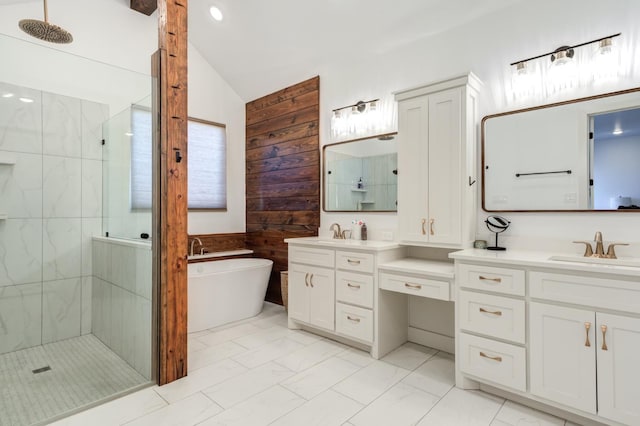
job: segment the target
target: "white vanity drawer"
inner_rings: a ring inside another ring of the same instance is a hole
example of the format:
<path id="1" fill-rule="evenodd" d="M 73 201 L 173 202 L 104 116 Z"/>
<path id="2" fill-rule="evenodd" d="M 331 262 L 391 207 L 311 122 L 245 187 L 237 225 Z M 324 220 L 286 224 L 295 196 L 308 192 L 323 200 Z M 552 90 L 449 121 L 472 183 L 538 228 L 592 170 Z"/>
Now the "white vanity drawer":
<path id="1" fill-rule="evenodd" d="M 374 269 L 374 255 L 370 253 L 349 252 L 341 251 L 336 251 L 336 267 L 343 270 L 369 273 L 373 273 Z"/>
<path id="2" fill-rule="evenodd" d="M 379 285 L 380 289 L 409 294 L 429 298 L 450 301 L 450 285 L 449 281 L 431 279 L 406 275 L 385 272 L 381 272 Z"/>
<path id="3" fill-rule="evenodd" d="M 343 304 L 341 303 L 336 303 L 336 332 L 340 334 L 364 341 L 369 343 L 373 341 L 373 314 L 371 310 Z"/>
<path id="4" fill-rule="evenodd" d="M 373 308 L 373 276 L 369 275 L 353 273 L 342 271 L 336 271 L 336 299 L 342 302 L 358 305 L 367 308 Z"/>
<path id="5" fill-rule="evenodd" d="M 524 348 L 463 333 L 459 333 L 459 353 L 455 355 L 460 357 L 460 368 L 463 372 L 494 383 L 520 391 L 526 392 L 526 352 Z"/>
<path id="6" fill-rule="evenodd" d="M 324 249 L 300 246 L 294 246 L 290 245 L 288 253 L 289 257 L 289 262 L 294 262 L 308 264 L 316 266 L 327 267 L 333 268 L 335 264 L 335 251 L 328 249 Z"/>
<path id="7" fill-rule="evenodd" d="M 536 271 L 531 271 L 529 277 L 530 297 L 541 299 L 612 309 L 636 313 L 640 311 L 640 284 L 636 281 L 630 281 L 610 279 Z"/>
<path id="8" fill-rule="evenodd" d="M 525 343 L 525 301 L 492 295 L 471 292 L 460 290 L 459 295 L 459 314 L 460 328 L 466 330 L 523 344 Z"/>
<path id="9" fill-rule="evenodd" d="M 460 276 L 459 280 L 461 287 L 477 289 L 501 293 L 521 296 L 525 296 L 525 272 L 521 270 L 497 267 L 484 266 L 465 264 L 460 264 L 458 268 L 458 272 Z"/>

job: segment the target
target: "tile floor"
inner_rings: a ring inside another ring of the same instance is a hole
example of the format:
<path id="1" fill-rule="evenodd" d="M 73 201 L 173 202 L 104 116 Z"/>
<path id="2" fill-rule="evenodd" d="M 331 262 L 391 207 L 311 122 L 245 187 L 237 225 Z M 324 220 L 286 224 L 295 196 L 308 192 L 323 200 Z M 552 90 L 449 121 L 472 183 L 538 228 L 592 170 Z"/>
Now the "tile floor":
<path id="1" fill-rule="evenodd" d="M 23 426 L 35 424 L 41 424 L 47 420 L 103 399 L 142 385 L 149 382 L 93 335 L 86 335 L 0 355 L 0 426 Z M 51 369 L 34 375 L 33 370 L 46 366 Z"/>
<path id="2" fill-rule="evenodd" d="M 574 425 L 564 420 L 479 391 L 465 391 L 454 387 L 454 361 L 451 355 L 410 343 L 406 344 L 377 362 L 366 353 L 302 331 L 287 330 L 285 312 L 281 307 L 266 303 L 264 311 L 253 319 L 189 336 L 189 373 L 187 377 L 165 386 L 149 388 L 57 422 L 56 426 L 89 425 L 126 425 L 130 426 L 189 425 L 294 425 L 396 426 L 405 425 L 469 426 Z"/>

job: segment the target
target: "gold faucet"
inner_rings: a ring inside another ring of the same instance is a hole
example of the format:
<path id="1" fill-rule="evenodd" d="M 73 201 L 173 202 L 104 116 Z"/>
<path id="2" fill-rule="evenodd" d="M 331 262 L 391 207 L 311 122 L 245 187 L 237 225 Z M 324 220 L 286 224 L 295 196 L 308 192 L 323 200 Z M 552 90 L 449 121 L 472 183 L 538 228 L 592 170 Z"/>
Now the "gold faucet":
<path id="1" fill-rule="evenodd" d="M 602 233 L 599 231 L 597 231 L 594 237 L 594 242 L 596 243 L 596 247 L 595 252 L 592 256 L 592 257 L 601 258 L 605 257 L 603 244 L 602 239 Z"/>
<path id="2" fill-rule="evenodd" d="M 344 239 L 345 237 L 344 232 L 342 232 L 339 224 L 337 223 L 333 223 L 332 225 L 331 223 L 329 230 L 334 232 L 333 233 L 333 239 Z"/>
<path id="3" fill-rule="evenodd" d="M 594 241 L 596 244 L 594 252 L 590 241 L 572 241 L 575 243 L 580 243 L 585 244 L 585 250 L 584 257 L 604 258 L 613 259 L 617 259 L 614 247 L 617 245 L 630 245 L 626 243 L 620 243 L 614 242 L 609 244 L 606 254 L 605 255 L 602 237 L 602 233 L 599 231 L 597 231 L 594 237 Z"/>

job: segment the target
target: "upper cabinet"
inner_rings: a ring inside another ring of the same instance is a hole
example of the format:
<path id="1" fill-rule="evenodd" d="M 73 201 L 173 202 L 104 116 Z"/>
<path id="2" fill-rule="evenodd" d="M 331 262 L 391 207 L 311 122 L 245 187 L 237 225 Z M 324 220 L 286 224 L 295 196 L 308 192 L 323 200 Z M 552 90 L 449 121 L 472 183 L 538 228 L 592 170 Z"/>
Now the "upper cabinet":
<path id="1" fill-rule="evenodd" d="M 475 156 L 478 93 L 481 83 L 474 74 L 470 73 L 464 76 L 425 86 L 395 93 L 398 104 L 398 202 L 399 236 L 401 243 L 453 248 L 468 247 L 474 238 L 475 190 L 476 185 Z"/>

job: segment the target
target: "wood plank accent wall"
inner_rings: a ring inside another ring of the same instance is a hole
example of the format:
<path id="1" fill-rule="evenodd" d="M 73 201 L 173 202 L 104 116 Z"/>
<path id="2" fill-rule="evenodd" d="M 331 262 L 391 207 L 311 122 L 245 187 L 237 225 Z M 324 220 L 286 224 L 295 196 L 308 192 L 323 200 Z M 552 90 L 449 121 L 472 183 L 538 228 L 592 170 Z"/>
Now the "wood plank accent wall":
<path id="1" fill-rule="evenodd" d="M 159 234 L 158 242 L 159 262 L 158 268 L 159 330 L 158 340 L 159 352 L 159 362 L 158 381 L 161 386 L 187 375 L 187 252 L 185 248 L 187 244 L 187 133 L 187 0 L 158 0 L 160 80 L 159 114 L 160 118 L 159 151 L 159 200 L 155 200 L 159 221 L 154 228 Z"/>
<path id="2" fill-rule="evenodd" d="M 280 271 L 288 270 L 288 257 L 287 246 L 283 240 L 292 237 L 315 236 L 320 223 L 320 158 L 318 128 L 319 124 L 319 76 L 253 101 L 246 105 L 246 199 L 247 248 L 254 250 L 254 256 L 273 260 L 274 264 L 266 298 L 270 302 L 282 304 L 280 285 Z"/>
<path id="3" fill-rule="evenodd" d="M 202 245 L 200 245 L 196 242 L 194 249 L 195 253 L 199 253 L 201 248 L 205 248 L 209 253 L 243 249 L 247 249 L 246 237 L 246 233 L 225 233 L 221 234 L 192 234 L 188 236 L 188 244 L 185 250 L 189 251 L 191 240 L 197 237 L 202 241 Z"/>

